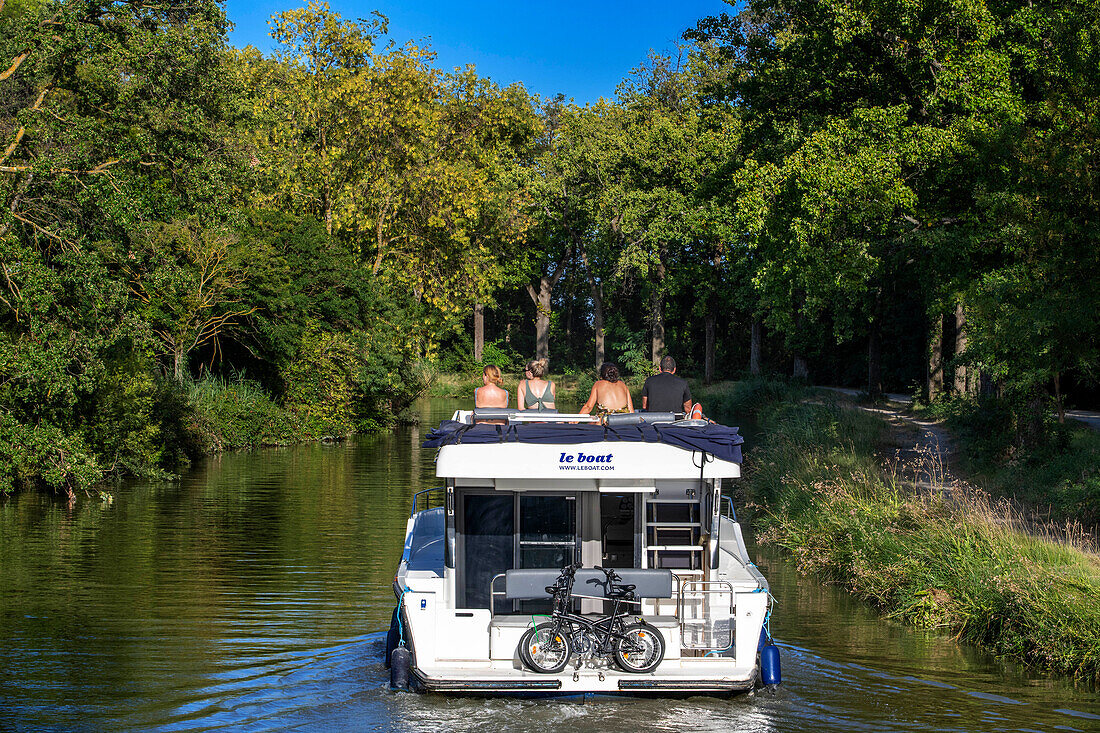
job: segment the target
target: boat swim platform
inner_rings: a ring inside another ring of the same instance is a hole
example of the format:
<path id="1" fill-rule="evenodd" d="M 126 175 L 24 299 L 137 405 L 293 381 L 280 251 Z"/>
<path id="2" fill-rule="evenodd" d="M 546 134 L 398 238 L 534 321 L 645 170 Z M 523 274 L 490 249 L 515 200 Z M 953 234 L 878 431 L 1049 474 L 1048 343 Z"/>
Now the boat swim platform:
<path id="1" fill-rule="evenodd" d="M 758 681 L 756 667 L 736 667 L 730 658 L 712 657 L 686 660 L 666 660 L 655 672 L 644 674 L 630 674 L 613 667 L 569 667 L 559 674 L 540 674 L 525 669 L 512 660 L 495 660 L 489 663 L 458 662 L 452 667 L 413 668 L 412 674 L 424 691 L 483 695 L 524 693 L 550 695 L 597 694 L 712 694 L 721 695 L 750 691 Z"/>

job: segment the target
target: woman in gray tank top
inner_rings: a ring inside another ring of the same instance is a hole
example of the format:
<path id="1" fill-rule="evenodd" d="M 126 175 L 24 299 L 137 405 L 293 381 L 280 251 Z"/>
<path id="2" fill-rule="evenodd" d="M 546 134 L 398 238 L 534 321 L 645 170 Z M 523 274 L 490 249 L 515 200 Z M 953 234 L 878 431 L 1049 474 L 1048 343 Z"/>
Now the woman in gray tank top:
<path id="1" fill-rule="evenodd" d="M 517 401 L 519 410 L 551 411 L 556 409 L 556 389 L 554 383 L 545 379 L 547 368 L 546 360 L 535 360 L 528 363 L 525 369 L 525 378 L 517 387 Z"/>

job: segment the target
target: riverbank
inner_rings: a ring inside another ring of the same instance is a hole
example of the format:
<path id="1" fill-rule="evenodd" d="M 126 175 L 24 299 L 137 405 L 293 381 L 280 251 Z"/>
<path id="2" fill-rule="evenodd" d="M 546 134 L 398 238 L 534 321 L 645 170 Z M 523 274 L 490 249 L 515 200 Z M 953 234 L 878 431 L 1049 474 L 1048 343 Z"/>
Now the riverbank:
<path id="1" fill-rule="evenodd" d="M 1017 514 L 975 487 L 937 481 L 934 471 L 922 487 L 908 478 L 921 467 L 900 465 L 885 458 L 896 448 L 888 426 L 876 416 L 838 406 L 833 399 L 777 383 L 747 382 L 713 388 L 705 395 L 709 413 L 733 424 L 751 418 L 760 428 L 760 442 L 748 450 L 745 464 L 746 490 L 754 508 L 759 541 L 783 548 L 793 556 L 802 571 L 836 582 L 893 617 L 923 627 L 943 630 L 966 642 L 982 645 L 1003 656 L 1100 684 L 1100 559 L 1082 549 L 1024 532 Z"/>
<path id="2" fill-rule="evenodd" d="M 172 479 L 197 459 L 226 451 L 343 440 L 353 434 L 377 432 L 395 422 L 392 412 L 378 408 L 386 402 L 365 400 L 345 382 L 330 378 L 316 378 L 316 389 L 293 389 L 279 401 L 254 380 L 210 377 L 180 383 L 148 376 L 144 379 L 116 379 L 121 398 L 112 400 L 97 419 L 68 434 L 52 425 L 23 425 L 0 413 L 0 497 L 22 489 L 43 489 L 75 500 L 78 493 L 105 496 L 113 484 L 123 478 Z"/>

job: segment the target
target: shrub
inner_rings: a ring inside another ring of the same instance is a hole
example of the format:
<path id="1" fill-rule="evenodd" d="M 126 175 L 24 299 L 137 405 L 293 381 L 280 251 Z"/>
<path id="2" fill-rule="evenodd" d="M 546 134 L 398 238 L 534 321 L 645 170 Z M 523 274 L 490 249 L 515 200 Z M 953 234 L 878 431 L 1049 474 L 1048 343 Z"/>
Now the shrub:
<path id="1" fill-rule="evenodd" d="M 203 449 L 207 452 L 288 443 L 296 438 L 295 426 L 287 415 L 257 383 L 238 376 L 232 379 L 209 376 L 200 381 L 189 383 L 189 401 L 195 411 L 191 427 Z"/>
<path id="2" fill-rule="evenodd" d="M 357 378 L 358 374 L 356 348 L 345 335 L 328 332 L 314 326 L 303 334 L 299 351 L 295 359 L 284 371 L 283 377 L 286 388 L 284 402 L 286 409 L 296 417 L 299 430 L 306 436 L 316 438 L 348 435 L 354 428 L 355 403 L 358 391 Z"/>
<path id="3" fill-rule="evenodd" d="M 68 493 L 71 497 L 78 490 L 88 491 L 102 479 L 103 471 L 93 454 L 78 436 L 65 434 L 61 429 L 48 423 L 29 425 L 19 423 L 4 411 L 0 411 L 0 495 L 10 493 L 13 489 L 42 485 L 55 491 Z"/>

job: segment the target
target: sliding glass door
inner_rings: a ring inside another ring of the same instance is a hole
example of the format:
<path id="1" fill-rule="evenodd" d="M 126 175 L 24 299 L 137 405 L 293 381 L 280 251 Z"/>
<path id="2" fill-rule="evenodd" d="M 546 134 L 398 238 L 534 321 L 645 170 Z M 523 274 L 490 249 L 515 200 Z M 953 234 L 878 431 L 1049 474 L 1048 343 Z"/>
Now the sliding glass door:
<path id="1" fill-rule="evenodd" d="M 489 584 L 493 577 L 513 568 L 537 568 L 558 569 L 578 559 L 578 509 L 575 495 L 520 492 L 464 492 L 460 499 L 460 524 L 459 529 L 461 566 L 458 579 L 461 605 L 467 608 L 489 608 Z M 498 612 L 509 612 L 509 606 L 498 596 L 495 605 Z M 522 603 L 521 608 L 529 611 L 544 604 Z"/>

